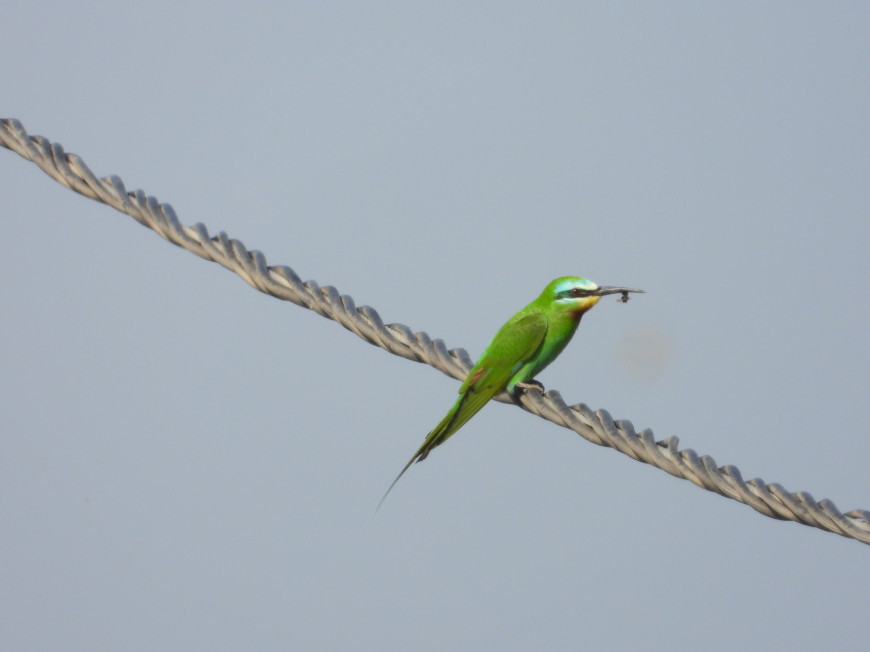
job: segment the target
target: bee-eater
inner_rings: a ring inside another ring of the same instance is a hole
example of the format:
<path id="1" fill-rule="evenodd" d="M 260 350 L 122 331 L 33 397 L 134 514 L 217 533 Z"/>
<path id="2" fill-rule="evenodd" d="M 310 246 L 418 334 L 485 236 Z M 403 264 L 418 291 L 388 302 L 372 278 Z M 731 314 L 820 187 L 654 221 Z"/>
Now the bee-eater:
<path id="1" fill-rule="evenodd" d="M 432 449 L 440 445 L 459 429 L 493 397 L 505 389 L 516 402 L 520 391 L 532 386 L 544 387 L 531 379 L 559 355 L 573 336 L 583 315 L 595 305 L 603 295 L 622 294 L 622 302 L 628 301 L 628 293 L 643 293 L 643 290 L 598 285 L 588 279 L 567 276 L 558 278 L 549 283 L 538 298 L 517 313 L 501 327 L 468 374 L 459 390 L 460 397 L 443 419 L 428 435 L 421 446 L 398 475 L 384 495 L 383 501 L 410 465 L 426 458 Z"/>

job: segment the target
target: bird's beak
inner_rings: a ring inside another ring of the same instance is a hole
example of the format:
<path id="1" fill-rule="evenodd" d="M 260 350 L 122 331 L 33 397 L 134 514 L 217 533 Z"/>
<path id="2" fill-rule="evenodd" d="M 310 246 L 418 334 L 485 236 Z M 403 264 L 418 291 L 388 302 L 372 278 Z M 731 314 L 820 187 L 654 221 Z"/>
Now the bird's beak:
<path id="1" fill-rule="evenodd" d="M 635 289 L 611 286 L 602 286 L 592 293 L 593 295 L 602 296 L 611 294 L 644 293 L 646 291 L 639 289 Z"/>
<path id="2" fill-rule="evenodd" d="M 622 294 L 621 301 L 626 303 L 628 300 L 628 293 L 645 293 L 645 291 L 640 289 L 635 289 L 611 286 L 602 286 L 592 293 L 594 296 L 602 296 L 612 294 Z"/>

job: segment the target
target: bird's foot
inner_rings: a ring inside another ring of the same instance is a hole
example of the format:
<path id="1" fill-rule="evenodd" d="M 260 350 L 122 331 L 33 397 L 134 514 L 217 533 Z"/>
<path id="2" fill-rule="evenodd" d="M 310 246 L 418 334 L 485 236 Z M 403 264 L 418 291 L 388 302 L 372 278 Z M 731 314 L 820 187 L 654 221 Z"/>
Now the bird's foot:
<path id="1" fill-rule="evenodd" d="M 535 380 L 527 381 L 516 383 L 510 393 L 511 397 L 515 402 L 519 402 L 520 395 L 526 393 L 531 389 L 534 388 L 539 390 L 543 395 L 545 389 L 543 384 Z"/>

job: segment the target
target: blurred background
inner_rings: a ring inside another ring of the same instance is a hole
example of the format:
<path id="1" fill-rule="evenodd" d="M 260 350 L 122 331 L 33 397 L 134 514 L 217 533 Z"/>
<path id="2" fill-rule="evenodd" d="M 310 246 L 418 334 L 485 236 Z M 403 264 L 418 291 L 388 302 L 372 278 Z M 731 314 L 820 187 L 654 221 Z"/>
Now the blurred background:
<path id="1" fill-rule="evenodd" d="M 646 289 L 625 306 L 608 297 L 586 317 L 572 344 L 539 379 L 571 403 L 584 402 L 740 469 L 743 474 L 834 501 L 842 511 L 870 507 L 869 442 L 864 430 L 870 362 L 867 334 L 870 221 L 870 7 L 860 3 L 474 3 L 213 3 L 153 1 L 140 7 L 96 2 L 31 4 L 0 1 L 4 26 L 1 113 L 81 156 L 99 177 L 112 174 L 174 206 L 184 224 L 203 222 L 320 284 L 331 284 L 382 315 L 478 355 L 501 324 L 559 275 Z M 777 522 L 502 403 L 488 406 L 452 439 L 404 476 L 377 515 L 374 509 L 391 480 L 454 401 L 459 383 L 430 368 L 388 354 L 311 312 L 260 294 L 226 271 L 165 242 L 127 216 L 73 193 L 12 152 L 0 150 L 4 251 L 0 259 L 0 644 L 6 650 L 455 649 L 855 649 L 866 640 L 870 548 L 796 523 Z"/>

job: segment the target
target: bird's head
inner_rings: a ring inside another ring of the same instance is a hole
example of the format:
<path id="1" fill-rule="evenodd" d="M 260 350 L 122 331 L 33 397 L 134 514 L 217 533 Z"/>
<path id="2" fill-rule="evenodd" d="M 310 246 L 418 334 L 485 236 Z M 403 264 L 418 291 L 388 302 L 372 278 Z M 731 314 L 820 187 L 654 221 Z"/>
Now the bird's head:
<path id="1" fill-rule="evenodd" d="M 628 301 L 628 293 L 643 293 L 643 290 L 611 286 L 599 286 L 594 282 L 584 278 L 567 276 L 556 279 L 547 286 L 541 296 L 549 305 L 558 310 L 570 313 L 576 318 L 580 317 L 597 303 L 601 297 L 610 294 L 622 294 L 622 302 Z"/>

